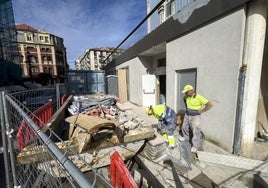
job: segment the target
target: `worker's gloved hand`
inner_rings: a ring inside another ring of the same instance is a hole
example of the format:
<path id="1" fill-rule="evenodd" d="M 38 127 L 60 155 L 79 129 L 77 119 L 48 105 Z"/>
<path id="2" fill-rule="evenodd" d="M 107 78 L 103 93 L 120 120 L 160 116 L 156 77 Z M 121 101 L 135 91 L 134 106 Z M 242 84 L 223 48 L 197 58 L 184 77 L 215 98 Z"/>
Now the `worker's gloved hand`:
<path id="1" fill-rule="evenodd" d="M 166 124 L 167 124 L 167 123 L 166 119 L 161 117 L 159 120 L 161 123 Z"/>
<path id="2" fill-rule="evenodd" d="M 174 135 L 168 135 L 167 140 L 168 138 L 168 143 L 169 147 L 174 148 L 176 143 L 174 142 L 176 142 L 175 139 Z"/>
<path id="3" fill-rule="evenodd" d="M 166 140 L 164 141 L 168 142 L 168 136 L 165 132 L 163 135 L 162 133 L 162 137 Z"/>

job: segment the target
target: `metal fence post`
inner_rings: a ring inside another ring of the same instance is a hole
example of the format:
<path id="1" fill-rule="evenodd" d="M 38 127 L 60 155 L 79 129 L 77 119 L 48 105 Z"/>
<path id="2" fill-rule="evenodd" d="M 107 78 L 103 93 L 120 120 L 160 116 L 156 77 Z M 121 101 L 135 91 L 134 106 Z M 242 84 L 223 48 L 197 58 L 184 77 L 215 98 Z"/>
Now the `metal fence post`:
<path id="1" fill-rule="evenodd" d="M 58 84 L 56 84 L 56 95 L 57 107 L 57 111 L 59 109 L 61 104 L 60 103 L 60 85 Z"/>
<path id="2" fill-rule="evenodd" d="M 4 112 L 6 109 L 4 107 L 4 97 L 5 93 L 3 90 L 0 95 L 1 96 L 0 101 L 0 116 L 1 130 L 2 136 L 3 154 L 4 159 L 5 173 L 5 183 L 6 187 L 13 187 L 12 185 L 12 181 L 10 175 L 9 177 L 10 171 L 10 166 L 8 153 L 9 151 L 7 143 L 6 129 L 5 125 L 5 121 Z"/>
<path id="3" fill-rule="evenodd" d="M 17 175 L 15 165 L 15 158 L 13 144 L 11 138 L 12 137 L 11 134 L 13 133 L 13 129 L 10 129 L 9 119 L 8 116 L 7 109 L 8 107 L 6 105 L 5 94 L 3 94 L 2 97 L 2 103 L 4 111 L 3 111 L 5 126 L 6 130 L 6 134 L 8 143 L 8 147 L 9 151 L 10 159 L 12 174 L 14 187 L 18 186 L 17 177 Z"/>

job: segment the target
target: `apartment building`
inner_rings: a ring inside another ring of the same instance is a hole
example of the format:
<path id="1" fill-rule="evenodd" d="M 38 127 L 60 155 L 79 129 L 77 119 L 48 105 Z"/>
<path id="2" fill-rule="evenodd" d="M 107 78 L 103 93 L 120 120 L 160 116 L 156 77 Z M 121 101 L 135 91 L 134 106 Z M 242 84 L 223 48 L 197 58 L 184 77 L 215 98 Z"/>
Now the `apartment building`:
<path id="1" fill-rule="evenodd" d="M 52 81 L 60 82 L 64 80 L 66 70 L 69 68 L 66 58 L 66 49 L 64 45 L 64 40 L 61 38 L 45 31 L 39 30 L 30 26 L 26 24 L 16 25 L 17 35 L 17 40 L 19 49 L 20 59 L 20 63 L 22 70 L 23 74 L 22 75 L 25 80 L 29 79 L 37 81 L 43 76 L 40 75 L 46 75 L 51 78 Z"/>
<path id="2" fill-rule="evenodd" d="M 105 48 L 95 48 L 87 49 L 83 55 L 78 58 L 75 62 L 75 69 L 78 70 L 101 70 L 104 65 L 108 62 L 112 61 L 112 59 L 113 59 L 125 51 L 124 49 L 120 48 L 116 49 L 113 47 L 107 47 Z"/>

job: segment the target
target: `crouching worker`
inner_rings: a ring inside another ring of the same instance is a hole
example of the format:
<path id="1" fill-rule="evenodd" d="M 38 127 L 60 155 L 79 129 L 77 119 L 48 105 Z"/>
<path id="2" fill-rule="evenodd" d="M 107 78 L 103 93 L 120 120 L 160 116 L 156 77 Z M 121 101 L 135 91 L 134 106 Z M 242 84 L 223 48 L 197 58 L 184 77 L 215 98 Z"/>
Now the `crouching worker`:
<path id="1" fill-rule="evenodd" d="M 151 106 L 147 108 L 146 109 L 146 113 L 149 115 L 154 115 L 155 118 L 158 119 L 158 129 L 161 133 L 163 137 L 167 142 L 169 146 L 173 148 L 175 145 L 175 140 L 174 135 L 176 127 L 177 119 L 175 111 L 171 108 L 163 104 L 159 104 L 161 105 Z"/>

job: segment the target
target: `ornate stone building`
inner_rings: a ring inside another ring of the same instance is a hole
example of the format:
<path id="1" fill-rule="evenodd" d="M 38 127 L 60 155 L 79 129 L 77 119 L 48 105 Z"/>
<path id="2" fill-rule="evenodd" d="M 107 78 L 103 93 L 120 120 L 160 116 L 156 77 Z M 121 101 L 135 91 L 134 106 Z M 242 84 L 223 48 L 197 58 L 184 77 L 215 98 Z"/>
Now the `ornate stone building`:
<path id="1" fill-rule="evenodd" d="M 53 80 L 58 82 L 62 80 L 65 76 L 66 69 L 70 68 L 67 63 L 66 56 L 66 49 L 64 46 L 64 40 L 59 37 L 44 31 L 39 30 L 25 24 L 16 25 L 17 35 L 17 40 L 19 49 L 20 59 L 20 63 L 22 70 L 24 79 L 38 80 L 43 77 L 40 75 L 45 75 L 52 78 Z"/>

